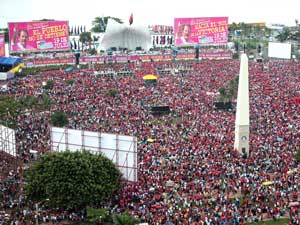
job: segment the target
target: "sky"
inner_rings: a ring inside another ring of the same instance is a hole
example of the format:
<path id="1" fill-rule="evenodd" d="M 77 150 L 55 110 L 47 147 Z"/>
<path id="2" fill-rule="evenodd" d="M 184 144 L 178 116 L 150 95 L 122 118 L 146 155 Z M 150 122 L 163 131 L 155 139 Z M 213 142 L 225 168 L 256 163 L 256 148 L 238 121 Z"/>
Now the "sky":
<path id="1" fill-rule="evenodd" d="M 92 27 L 92 22 L 95 17 L 110 16 L 117 17 L 128 23 L 131 12 L 133 15 L 133 25 L 174 25 L 174 18 L 203 17 L 229 17 L 229 23 L 236 22 L 261 22 L 283 24 L 290 26 L 295 25 L 295 19 L 300 20 L 300 0 L 209 0 L 171 0 L 100 0 L 20 0 L 0 0 L 0 28 L 6 28 L 8 22 L 24 22 L 43 19 L 68 20 L 70 26 L 79 25 L 85 25 L 88 29 Z"/>

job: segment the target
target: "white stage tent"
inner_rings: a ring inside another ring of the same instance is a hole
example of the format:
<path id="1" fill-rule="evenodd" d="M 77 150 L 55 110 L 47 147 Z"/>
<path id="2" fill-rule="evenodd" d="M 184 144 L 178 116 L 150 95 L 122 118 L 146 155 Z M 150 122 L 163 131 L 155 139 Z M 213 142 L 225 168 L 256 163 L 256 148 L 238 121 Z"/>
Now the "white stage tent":
<path id="1" fill-rule="evenodd" d="M 138 47 L 142 48 L 144 50 L 149 50 L 151 47 L 151 35 L 149 30 L 147 27 L 130 25 L 131 26 L 118 23 L 115 21 L 109 18 L 107 26 L 106 31 L 102 39 L 100 47 L 102 50 L 106 50 L 112 48 L 112 47 L 125 49 L 123 48 L 125 48 L 129 50 L 134 50 Z"/>

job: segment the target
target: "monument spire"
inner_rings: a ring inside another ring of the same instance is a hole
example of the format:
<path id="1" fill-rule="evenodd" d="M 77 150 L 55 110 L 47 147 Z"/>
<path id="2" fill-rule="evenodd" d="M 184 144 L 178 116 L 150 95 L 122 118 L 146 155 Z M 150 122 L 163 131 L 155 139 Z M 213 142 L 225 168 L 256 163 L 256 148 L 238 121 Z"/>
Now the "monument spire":
<path id="1" fill-rule="evenodd" d="M 244 52 L 241 56 L 240 65 L 239 82 L 238 87 L 237 106 L 236 110 L 235 133 L 235 137 L 234 148 L 238 151 L 245 156 L 249 156 L 249 135 L 250 131 L 249 126 L 249 81 L 248 60 L 247 56 Z"/>

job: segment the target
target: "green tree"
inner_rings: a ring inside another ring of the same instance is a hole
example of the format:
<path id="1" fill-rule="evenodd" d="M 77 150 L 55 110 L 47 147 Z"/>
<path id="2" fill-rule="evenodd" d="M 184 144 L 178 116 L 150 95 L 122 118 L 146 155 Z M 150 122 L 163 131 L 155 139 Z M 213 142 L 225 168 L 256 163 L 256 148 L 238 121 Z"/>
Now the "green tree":
<path id="1" fill-rule="evenodd" d="M 74 152 L 66 151 L 64 152 L 51 152 L 43 155 L 27 170 L 25 172 L 26 181 L 25 192 L 29 200 L 36 202 L 42 202 L 47 206 L 53 208 L 76 209 L 83 209 L 89 206 L 99 205 L 108 199 L 112 197 L 121 186 L 120 177 L 121 179 L 121 173 L 115 166 L 112 161 L 101 154 L 95 154 L 85 151 L 80 151 Z"/>
<path id="2" fill-rule="evenodd" d="M 295 158 L 299 163 L 300 161 L 300 147 L 299 145 L 296 149 Z"/>
<path id="3" fill-rule="evenodd" d="M 287 40 L 288 40 L 288 39 L 290 35 L 290 34 L 289 30 L 285 27 L 284 29 L 283 27 L 283 30 L 280 34 L 276 36 L 276 40 L 277 39 L 281 42 L 283 42 Z"/>
<path id="4" fill-rule="evenodd" d="M 3 125 L 11 127 L 14 127 L 15 124 L 18 116 L 21 112 L 22 106 L 19 101 L 16 100 L 10 97 L 5 95 L 3 96 L 0 95 L 0 121 Z"/>
<path id="5" fill-rule="evenodd" d="M 68 119 L 66 114 L 62 112 L 54 112 L 51 116 L 50 120 L 50 124 L 57 127 L 63 127 L 68 124 Z"/>
<path id="6" fill-rule="evenodd" d="M 113 217 L 113 219 L 114 225 L 134 225 L 138 223 L 139 222 L 136 218 L 131 215 L 127 213 L 122 213 L 124 214 L 115 214 Z"/>
<path id="7" fill-rule="evenodd" d="M 35 96 L 29 95 L 27 95 L 20 99 L 20 102 L 24 108 L 28 109 L 33 108 L 38 104 L 38 100 Z"/>
<path id="8" fill-rule="evenodd" d="M 96 17 L 92 22 L 92 26 L 93 26 L 91 30 L 93 32 L 100 33 L 104 33 L 106 31 L 106 27 L 108 22 L 108 19 L 112 19 L 119 23 L 123 24 L 122 20 L 118 18 L 114 17 L 107 16 L 105 17 Z"/>
<path id="9" fill-rule="evenodd" d="M 115 97 L 117 94 L 117 90 L 113 88 L 112 88 L 107 91 L 107 95 L 111 97 Z"/>
<path id="10" fill-rule="evenodd" d="M 44 89 L 48 89 L 49 90 L 53 88 L 54 86 L 54 81 L 53 80 L 49 80 L 46 82 L 46 86 L 45 84 Z"/>
<path id="11" fill-rule="evenodd" d="M 225 87 L 221 87 L 219 90 L 220 95 L 219 99 L 221 100 L 219 101 L 226 102 L 228 98 Z"/>
<path id="12" fill-rule="evenodd" d="M 9 35 L 8 28 L 1 28 L 0 31 L 0 33 L 4 33 L 5 39 L 5 43 L 8 43 L 9 41 Z"/>
<path id="13" fill-rule="evenodd" d="M 90 45 L 92 41 L 91 32 L 82 32 L 81 34 L 80 32 L 80 36 L 79 38 L 80 42 L 81 42 L 85 45 L 88 43 Z"/>
<path id="14" fill-rule="evenodd" d="M 90 49 L 87 51 L 87 52 L 92 55 L 96 55 L 97 54 L 97 50 L 94 48 Z"/>
<path id="15" fill-rule="evenodd" d="M 50 97 L 50 96 L 44 93 L 42 94 L 42 98 L 40 102 L 40 105 L 42 109 L 46 110 L 50 109 L 53 103 L 53 102 Z"/>
<path id="16" fill-rule="evenodd" d="M 230 82 L 229 92 L 228 95 L 231 100 L 235 95 L 237 90 L 237 85 L 236 87 L 235 81 L 233 78 Z"/>
<path id="17" fill-rule="evenodd" d="M 66 84 L 69 85 L 73 85 L 75 82 L 75 80 L 73 79 L 68 79 L 67 81 L 66 79 Z"/>
<path id="18" fill-rule="evenodd" d="M 94 223 L 98 224 L 106 221 L 107 222 L 112 219 L 110 215 L 109 217 L 109 213 L 106 209 L 102 208 L 94 208 L 88 207 L 87 210 L 87 215 L 88 221 Z"/>

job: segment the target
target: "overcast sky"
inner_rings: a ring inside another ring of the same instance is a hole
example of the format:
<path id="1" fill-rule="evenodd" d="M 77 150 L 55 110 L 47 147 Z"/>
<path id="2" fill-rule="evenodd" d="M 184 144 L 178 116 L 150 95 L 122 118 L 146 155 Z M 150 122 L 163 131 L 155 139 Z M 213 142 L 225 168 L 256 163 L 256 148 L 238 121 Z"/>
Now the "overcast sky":
<path id="1" fill-rule="evenodd" d="M 90 28 L 93 19 L 98 16 L 112 16 L 117 17 L 128 23 L 129 16 L 133 12 L 133 23 L 140 25 L 173 25 L 174 17 L 218 17 L 229 16 L 229 23 L 236 22 L 257 22 L 278 23 L 288 25 L 294 25 L 297 18 L 300 23 L 300 0 L 246 0 L 183 0 L 180 1 L 176 0 L 117 0 L 43 0 L 0 0 L 0 28 L 7 28 L 7 22 L 22 22 L 43 19 L 43 18 L 59 20 L 68 20 L 70 25 L 85 25 Z"/>

